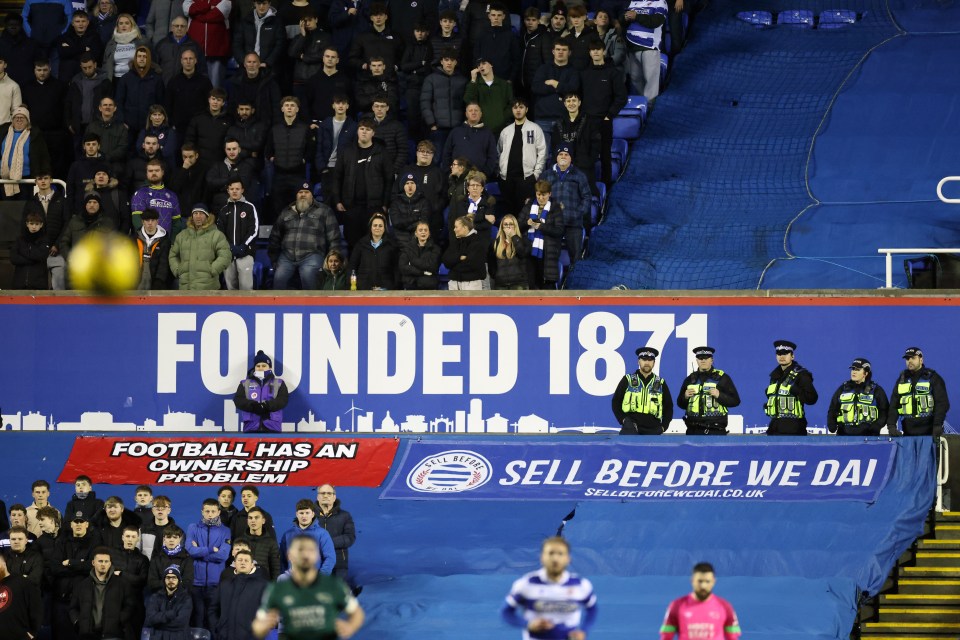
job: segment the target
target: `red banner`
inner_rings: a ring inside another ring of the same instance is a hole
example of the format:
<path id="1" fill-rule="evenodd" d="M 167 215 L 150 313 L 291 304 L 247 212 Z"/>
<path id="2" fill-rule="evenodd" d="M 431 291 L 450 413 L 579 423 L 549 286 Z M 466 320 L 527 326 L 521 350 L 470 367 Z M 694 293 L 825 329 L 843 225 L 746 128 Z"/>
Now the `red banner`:
<path id="1" fill-rule="evenodd" d="M 87 475 L 97 484 L 200 485 L 241 484 L 311 486 L 327 483 L 339 486 L 379 487 L 390 469 L 399 444 L 399 440 L 384 438 L 336 439 L 330 438 L 291 438 L 195 437 L 173 438 L 99 437 L 77 437 L 58 481 L 72 483 L 78 475 Z"/>

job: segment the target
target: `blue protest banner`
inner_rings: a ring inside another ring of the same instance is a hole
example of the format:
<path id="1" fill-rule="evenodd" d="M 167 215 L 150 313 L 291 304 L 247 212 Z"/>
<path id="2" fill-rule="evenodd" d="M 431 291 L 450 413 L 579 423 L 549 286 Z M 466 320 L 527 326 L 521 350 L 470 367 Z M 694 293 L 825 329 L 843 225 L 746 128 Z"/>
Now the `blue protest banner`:
<path id="1" fill-rule="evenodd" d="M 706 440 L 702 443 L 630 440 L 569 443 L 530 442 L 488 443 L 480 441 L 410 442 L 381 497 L 388 499 L 529 500 L 637 500 L 740 499 L 774 501 L 804 501 L 837 500 L 873 502 L 888 479 L 896 451 L 891 440 L 835 440 L 828 443 L 803 442 L 729 441 Z"/>

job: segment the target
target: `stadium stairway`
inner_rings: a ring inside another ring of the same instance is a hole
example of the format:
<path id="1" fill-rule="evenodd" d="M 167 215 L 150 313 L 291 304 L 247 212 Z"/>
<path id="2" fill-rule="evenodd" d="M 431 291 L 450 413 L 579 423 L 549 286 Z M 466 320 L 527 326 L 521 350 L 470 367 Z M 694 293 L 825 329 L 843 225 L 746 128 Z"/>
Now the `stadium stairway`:
<path id="1" fill-rule="evenodd" d="M 885 246 L 954 246 L 960 240 L 955 211 L 935 198 L 938 179 L 956 172 L 952 158 L 960 137 L 954 123 L 960 99 L 954 89 L 960 81 L 960 66 L 947 64 L 960 48 L 960 7 L 931 0 L 848 0 L 841 7 L 856 14 L 856 23 L 829 29 L 776 23 L 778 15 L 801 9 L 818 18 L 839 7 L 825 0 L 715 0 L 700 15 L 685 48 L 673 64 L 669 91 L 660 96 L 640 140 L 634 145 L 625 175 L 612 189 L 604 222 L 593 231 L 587 257 L 572 270 L 566 288 L 596 289 L 873 288 L 883 285 L 884 261 L 876 249 Z M 736 17 L 741 11 L 771 13 L 771 26 L 759 28 Z M 906 283 L 901 272 L 894 284 Z"/>
<path id="2" fill-rule="evenodd" d="M 866 614 L 872 620 L 861 622 L 860 637 L 864 640 L 914 640 L 944 638 L 957 638 L 960 634 L 960 512 L 948 512 L 933 515 L 928 534 L 918 541 L 901 559 L 888 581 L 888 591 L 880 595 L 875 612 L 872 606 Z M 865 612 L 861 609 L 861 620 Z"/>

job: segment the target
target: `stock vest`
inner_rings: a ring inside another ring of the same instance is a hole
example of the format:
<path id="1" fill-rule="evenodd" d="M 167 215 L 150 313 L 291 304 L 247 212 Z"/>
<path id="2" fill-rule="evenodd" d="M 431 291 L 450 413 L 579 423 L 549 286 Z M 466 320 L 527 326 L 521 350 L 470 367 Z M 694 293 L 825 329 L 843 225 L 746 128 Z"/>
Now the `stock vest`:
<path id="1" fill-rule="evenodd" d="M 839 397 L 840 409 L 837 419 L 838 424 L 856 425 L 875 422 L 878 418 L 878 411 L 875 394 L 876 384 L 868 381 L 858 393 L 853 383 L 847 381 L 842 387 Z"/>
<path id="2" fill-rule="evenodd" d="M 641 413 L 655 416 L 658 420 L 662 419 L 662 397 L 663 383 L 660 377 L 654 374 L 648 383 L 644 384 L 640 376 L 635 373 L 626 375 L 627 386 L 622 403 L 622 410 L 626 413 Z"/>
<path id="3" fill-rule="evenodd" d="M 714 417 L 727 415 L 728 411 L 727 407 L 719 403 L 716 398 L 710 395 L 709 391 L 717 387 L 725 371 L 713 369 L 709 372 L 709 376 L 696 387 L 697 394 L 689 399 L 687 413 L 692 416 L 701 417 Z"/>
<path id="4" fill-rule="evenodd" d="M 778 418 L 801 419 L 805 416 L 803 406 L 794 393 L 793 387 L 799 374 L 803 369 L 796 365 L 784 378 L 777 382 L 771 382 L 766 389 L 767 400 L 765 410 L 766 415 Z"/>
<path id="5" fill-rule="evenodd" d="M 923 369 L 915 384 L 908 378 L 905 372 L 901 373 L 897 386 L 897 392 L 899 396 L 899 404 L 897 411 L 899 415 L 912 418 L 924 418 L 929 416 L 933 413 L 934 401 L 931 385 L 932 371 Z"/>

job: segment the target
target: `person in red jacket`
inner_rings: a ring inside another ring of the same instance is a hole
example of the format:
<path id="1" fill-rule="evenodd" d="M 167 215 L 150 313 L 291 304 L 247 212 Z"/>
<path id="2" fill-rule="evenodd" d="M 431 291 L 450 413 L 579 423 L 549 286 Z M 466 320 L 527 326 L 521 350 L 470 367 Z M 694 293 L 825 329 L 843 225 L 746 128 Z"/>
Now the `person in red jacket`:
<path id="1" fill-rule="evenodd" d="M 207 62 L 208 76 L 213 86 L 222 89 L 227 59 L 232 51 L 227 21 L 232 5 L 231 0 L 185 0 L 184 8 L 190 20 L 188 35 L 201 46 Z"/>

